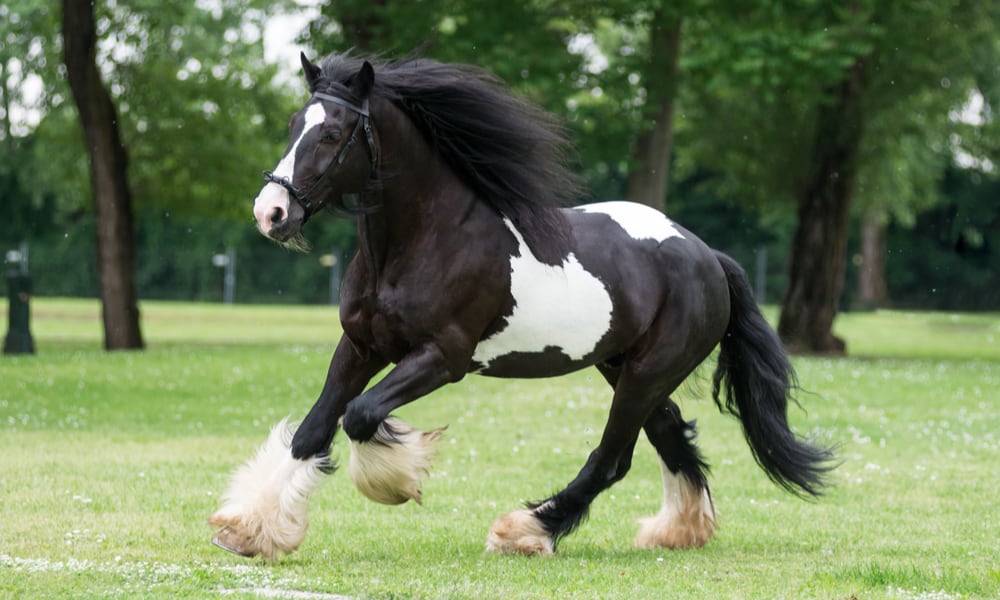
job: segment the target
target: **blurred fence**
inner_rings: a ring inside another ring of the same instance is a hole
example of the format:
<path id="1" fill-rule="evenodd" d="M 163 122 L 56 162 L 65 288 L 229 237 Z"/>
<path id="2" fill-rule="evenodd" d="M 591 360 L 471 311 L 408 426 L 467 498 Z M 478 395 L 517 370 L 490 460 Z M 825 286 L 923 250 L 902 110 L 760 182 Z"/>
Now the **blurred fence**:
<path id="1" fill-rule="evenodd" d="M 229 300 L 241 303 L 330 303 L 337 286 L 331 284 L 331 274 L 339 282 L 339 274 L 354 243 L 350 223 L 336 222 L 312 227 L 314 250 L 308 254 L 288 251 L 264 238 L 248 223 L 228 220 L 149 218 L 138 219 L 136 241 L 136 286 L 140 299 L 222 302 L 227 299 L 226 272 L 232 277 Z M 35 296 L 94 297 L 99 295 L 95 234 L 92 219 L 82 219 L 58 235 L 30 241 Z M 235 262 L 230 268 L 220 262 L 219 255 Z M 16 247 L 16 241 L 0 240 L 0 244 Z"/>

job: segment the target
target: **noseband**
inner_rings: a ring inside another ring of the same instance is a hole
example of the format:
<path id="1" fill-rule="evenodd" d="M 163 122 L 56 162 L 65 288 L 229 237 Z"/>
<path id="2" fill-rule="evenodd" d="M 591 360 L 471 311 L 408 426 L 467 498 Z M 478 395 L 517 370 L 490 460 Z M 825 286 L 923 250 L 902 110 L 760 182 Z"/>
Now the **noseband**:
<path id="1" fill-rule="evenodd" d="M 321 184 L 338 168 L 345 162 L 351 149 L 358 140 L 358 124 L 364 131 L 372 174 L 377 172 L 379 160 L 369 108 L 368 98 L 359 106 L 341 97 L 321 92 L 315 92 L 312 97 L 322 100 L 330 101 L 345 107 L 359 115 L 359 119 L 355 123 L 352 129 L 350 137 L 337 156 L 327 167 L 311 186 L 304 192 L 294 185 L 289 178 L 277 176 L 270 171 L 263 171 L 264 182 L 278 184 L 287 190 L 296 200 L 304 210 L 303 224 L 322 206 L 322 202 L 313 203 L 312 196 Z"/>

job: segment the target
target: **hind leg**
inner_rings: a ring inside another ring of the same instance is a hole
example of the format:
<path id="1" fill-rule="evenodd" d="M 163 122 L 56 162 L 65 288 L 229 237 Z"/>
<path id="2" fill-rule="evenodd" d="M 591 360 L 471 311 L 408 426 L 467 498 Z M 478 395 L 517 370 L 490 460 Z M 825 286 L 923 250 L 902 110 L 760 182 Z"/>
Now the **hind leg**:
<path id="1" fill-rule="evenodd" d="M 645 420 L 649 403 L 639 402 L 629 403 L 619 387 L 612 405 L 611 414 L 601 441 L 577 476 L 565 489 L 541 502 L 531 504 L 526 508 L 500 517 L 492 524 L 485 547 L 488 552 L 551 555 L 560 539 L 574 530 L 585 517 L 593 500 L 603 491 L 624 477 L 630 468 L 632 455 L 641 425 Z"/>
<path id="2" fill-rule="evenodd" d="M 636 546 L 642 548 L 664 547 L 677 549 L 703 546 L 712 536 L 716 528 L 715 512 L 706 476 L 709 468 L 694 442 L 696 431 L 695 422 L 685 422 L 676 403 L 668 398 L 652 412 L 643 427 L 647 437 L 657 451 L 664 490 L 663 506 L 658 514 L 641 520 L 641 527 L 635 541 Z M 598 364 L 597 368 L 612 387 L 616 387 L 621 368 L 608 364 Z"/>
<path id="3" fill-rule="evenodd" d="M 655 409 L 643 426 L 647 437 L 658 453 L 664 490 L 663 504 L 658 514 L 643 520 L 634 544 L 641 548 L 667 547 L 677 549 L 703 546 L 712 536 L 716 528 L 715 511 L 706 477 L 708 468 L 694 442 L 696 424 L 683 421 L 678 405 L 668 398 L 664 403 Z"/>
<path id="4" fill-rule="evenodd" d="M 550 555 L 561 538 L 574 530 L 585 517 L 593 500 L 603 491 L 624 477 L 630 468 L 632 456 L 639 432 L 662 393 L 663 385 L 673 388 L 677 382 L 664 383 L 663 379 L 639 373 L 626 364 L 621 370 L 621 374 L 615 373 L 615 392 L 608 420 L 600 442 L 576 477 L 565 489 L 543 501 L 498 518 L 493 524 L 488 535 L 486 549 L 491 552 Z"/>
<path id="5" fill-rule="evenodd" d="M 647 437 L 657 451 L 664 490 L 663 506 L 658 514 L 641 520 L 641 527 L 635 541 L 636 546 L 642 548 L 664 547 L 677 549 L 703 546 L 712 536 L 716 528 L 715 512 L 706 476 L 709 469 L 694 442 L 696 431 L 695 422 L 685 422 L 676 403 L 668 398 L 650 414 L 643 427 Z M 616 387 L 621 371 L 620 367 L 610 364 L 598 364 L 597 368 L 612 387 Z"/>

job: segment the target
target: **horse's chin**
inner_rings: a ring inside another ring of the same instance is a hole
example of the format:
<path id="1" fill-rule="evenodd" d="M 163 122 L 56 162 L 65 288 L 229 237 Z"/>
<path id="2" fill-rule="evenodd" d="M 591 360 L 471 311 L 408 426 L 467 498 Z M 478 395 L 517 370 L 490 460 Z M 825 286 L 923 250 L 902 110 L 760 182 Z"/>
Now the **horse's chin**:
<path id="1" fill-rule="evenodd" d="M 286 249 L 303 253 L 307 253 L 311 251 L 311 243 L 303 236 L 301 232 L 297 232 L 284 239 L 279 239 L 272 237 L 273 240 Z"/>
<path id="2" fill-rule="evenodd" d="M 302 233 L 303 219 L 288 219 L 273 227 L 266 231 L 261 228 L 261 232 L 267 237 L 278 244 L 287 249 L 299 252 L 309 252 L 311 249 L 311 245 L 305 238 Z"/>

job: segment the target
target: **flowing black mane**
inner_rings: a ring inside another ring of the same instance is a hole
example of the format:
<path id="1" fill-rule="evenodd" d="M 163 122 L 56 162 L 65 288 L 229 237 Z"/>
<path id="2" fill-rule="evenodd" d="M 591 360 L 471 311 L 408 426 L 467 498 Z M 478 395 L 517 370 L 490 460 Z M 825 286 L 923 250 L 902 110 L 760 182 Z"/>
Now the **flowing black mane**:
<path id="1" fill-rule="evenodd" d="M 411 119 L 427 140 L 466 185 L 524 232 L 530 246 L 546 255 L 545 248 L 564 248 L 568 229 L 558 207 L 578 203 L 582 188 L 567 164 L 571 148 L 565 131 L 555 117 L 510 91 L 495 75 L 477 67 L 460 64 L 445 64 L 426 59 L 408 59 L 392 62 L 368 58 L 376 70 L 374 94 L 392 102 Z M 321 74 L 312 91 L 321 91 L 331 86 L 341 90 L 359 70 L 365 58 L 335 53 L 323 60 Z"/>

